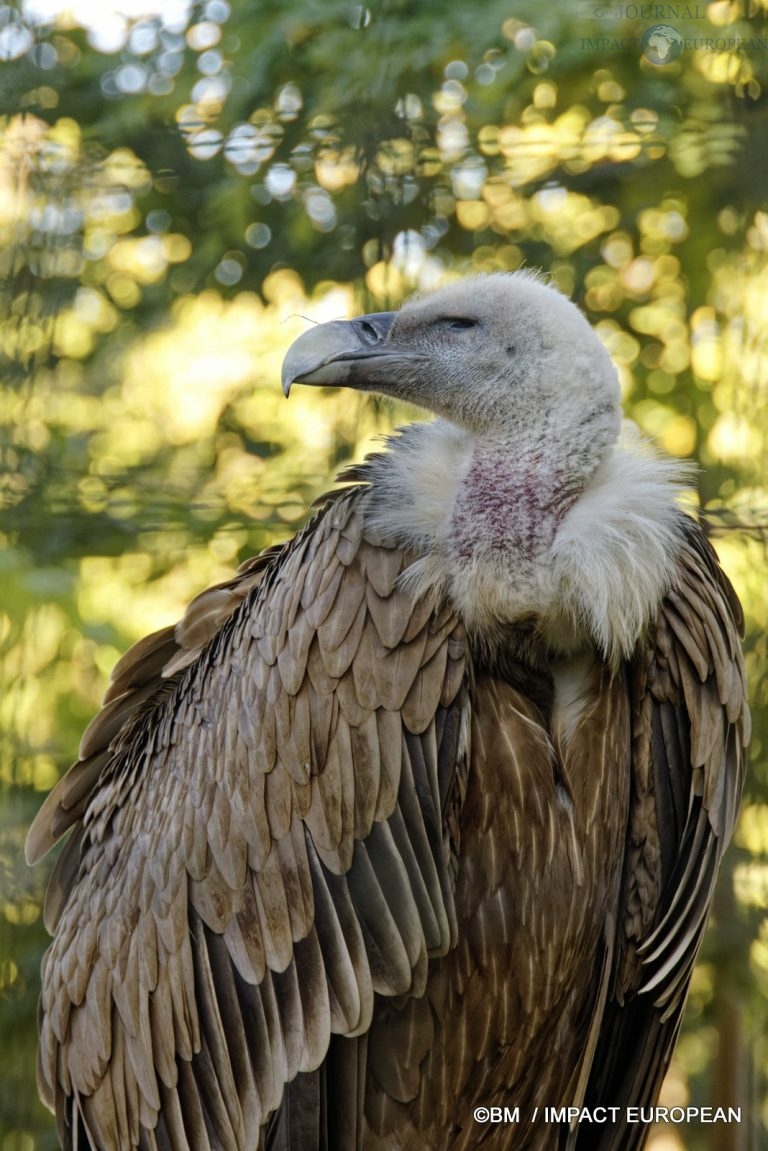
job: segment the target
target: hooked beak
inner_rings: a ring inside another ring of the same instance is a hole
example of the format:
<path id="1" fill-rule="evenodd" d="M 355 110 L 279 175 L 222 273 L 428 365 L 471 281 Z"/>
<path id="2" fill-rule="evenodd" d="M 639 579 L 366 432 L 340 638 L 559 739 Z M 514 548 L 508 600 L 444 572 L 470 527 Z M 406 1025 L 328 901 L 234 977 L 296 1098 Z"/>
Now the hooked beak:
<path id="1" fill-rule="evenodd" d="M 394 311 L 365 315 L 349 321 L 334 321 L 318 325 L 300 336 L 289 348 L 282 368 L 282 388 L 287 398 L 294 383 L 322 386 L 344 386 L 373 391 L 381 389 L 381 376 L 376 368 L 380 367 L 382 359 L 400 358 L 401 353 L 387 347 L 386 341 L 395 318 Z"/>

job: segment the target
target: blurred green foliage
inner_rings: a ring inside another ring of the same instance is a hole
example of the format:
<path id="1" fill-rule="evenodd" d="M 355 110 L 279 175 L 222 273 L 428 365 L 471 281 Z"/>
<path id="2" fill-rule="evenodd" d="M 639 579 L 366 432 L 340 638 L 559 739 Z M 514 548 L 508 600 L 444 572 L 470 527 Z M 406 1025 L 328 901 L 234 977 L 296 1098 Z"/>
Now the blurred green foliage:
<path id="1" fill-rule="evenodd" d="M 25 829 L 43 794 L 71 759 L 115 659 L 131 640 L 176 618 L 189 598 L 255 550 L 293 531 L 337 467 L 392 424 L 393 411 L 346 395 L 298 395 L 285 407 L 277 384 L 282 353 L 307 322 L 395 304 L 411 290 L 476 271 L 541 265 L 583 306 L 619 368 L 629 412 L 669 452 L 701 461 L 700 504 L 746 608 L 756 728 L 747 801 L 691 996 L 685 1032 L 665 1090 L 667 1101 L 744 1107 L 741 1127 L 659 1130 L 649 1146 L 657 1151 L 756 1148 L 768 1129 L 764 1091 L 768 1066 L 768 814 L 765 561 L 768 296 L 768 37 L 764 0 L 669 6 L 665 18 L 685 38 L 710 38 L 711 48 L 685 48 L 673 63 L 655 67 L 639 51 L 647 6 L 550 3 L 449 0 L 438 8 L 410 0 L 303 0 L 231 5 L 224 0 L 121 5 L 30 0 L 0 7 L 0 510 L 0 664 L 4 686 L 0 706 L 0 1151 L 53 1147 L 50 1121 L 36 1100 L 34 1074 L 36 973 L 46 939 L 40 916 L 45 870 L 27 871 L 21 854 Z"/>

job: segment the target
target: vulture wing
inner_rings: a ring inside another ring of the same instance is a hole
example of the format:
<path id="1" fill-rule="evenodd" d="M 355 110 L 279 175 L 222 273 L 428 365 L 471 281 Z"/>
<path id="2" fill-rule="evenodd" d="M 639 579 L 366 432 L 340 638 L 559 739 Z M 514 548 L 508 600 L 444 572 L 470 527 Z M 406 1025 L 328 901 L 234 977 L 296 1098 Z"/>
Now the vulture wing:
<path id="1" fill-rule="evenodd" d="M 642 1124 L 627 1124 L 624 1107 L 654 1104 L 677 1038 L 691 975 L 705 928 L 721 857 L 734 829 L 743 782 L 749 721 L 740 641 L 744 622 L 737 598 L 700 529 L 688 520 L 680 556 L 678 585 L 665 599 L 648 643 L 637 652 L 632 678 L 633 734 L 632 791 L 613 987 L 601 1023 L 600 1035 L 585 1102 L 589 1106 L 619 1106 L 623 1117 L 617 1128 L 582 1126 L 575 1146 L 609 1151 L 631 1151 L 642 1146 L 649 1130 Z"/>
<path id="2" fill-rule="evenodd" d="M 42 1096 L 55 1108 L 64 1146 L 78 1148 L 257 1148 L 261 1126 L 280 1105 L 286 1083 L 321 1066 L 332 1035 L 356 1036 L 369 1028 L 374 997 L 422 993 L 429 956 L 444 954 L 455 940 L 453 811 L 463 794 L 468 723 L 464 635 L 454 615 L 395 586 L 408 557 L 365 537 L 358 488 L 339 494 L 292 542 L 250 563 L 235 581 L 200 596 L 174 633 L 169 629 L 139 644 L 118 665 L 106 705 L 84 737 L 80 760 L 51 794 L 29 834 L 28 855 L 37 858 L 71 826 L 75 829 L 55 868 L 45 918 L 57 933 L 44 961 L 39 1077 Z M 279 1123 L 301 1122 L 305 1146 L 343 1147 L 341 1135 L 319 1134 L 325 1108 L 319 1087 L 314 1110 L 304 1105 Z M 355 1068 L 349 1068 L 347 1120 L 354 1134 Z"/>

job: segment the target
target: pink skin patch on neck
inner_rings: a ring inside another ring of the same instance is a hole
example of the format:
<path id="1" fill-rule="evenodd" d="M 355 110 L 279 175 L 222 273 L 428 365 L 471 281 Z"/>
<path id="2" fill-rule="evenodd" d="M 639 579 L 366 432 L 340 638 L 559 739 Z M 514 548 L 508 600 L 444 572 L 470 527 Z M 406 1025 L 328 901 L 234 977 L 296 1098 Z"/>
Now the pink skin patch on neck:
<path id="1" fill-rule="evenodd" d="M 454 554 L 462 560 L 470 560 L 483 552 L 505 552 L 515 556 L 515 566 L 529 565 L 548 548 L 563 517 L 584 489 L 584 479 L 570 474 L 562 464 L 544 463 L 544 452 L 539 449 L 514 457 L 504 446 L 498 446 L 475 457 L 458 493 L 451 522 L 449 538 Z"/>

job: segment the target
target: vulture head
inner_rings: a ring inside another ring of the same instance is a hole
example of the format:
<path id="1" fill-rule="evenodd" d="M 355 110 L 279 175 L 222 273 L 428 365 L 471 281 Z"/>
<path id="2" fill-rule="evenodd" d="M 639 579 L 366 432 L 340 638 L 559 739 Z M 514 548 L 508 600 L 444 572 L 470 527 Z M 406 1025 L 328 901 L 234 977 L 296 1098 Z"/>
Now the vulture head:
<path id="1" fill-rule="evenodd" d="M 512 441 L 535 440 L 566 428 L 581 429 L 595 456 L 616 440 L 620 424 L 620 394 L 616 372 L 603 346 L 578 308 L 537 274 L 526 271 L 465 279 L 428 295 L 411 298 L 399 312 L 386 312 L 323 324 L 300 336 L 289 351 L 283 367 L 283 387 L 287 396 L 293 383 L 340 386 L 382 394 L 417 405 L 476 434 L 492 434 Z"/>
<path id="2" fill-rule="evenodd" d="M 284 360 L 283 388 L 287 396 L 293 383 L 347 387 L 405 400 L 438 416 L 434 423 L 411 425 L 398 440 L 390 440 L 387 462 L 372 461 L 367 474 L 376 491 L 367 522 L 391 545 L 414 547 L 425 556 L 406 577 L 423 593 L 430 587 L 454 600 L 466 624 L 486 630 L 527 617 L 551 621 L 550 642 L 564 649 L 579 645 L 585 633 L 615 661 L 630 654 L 660 596 L 670 584 L 677 515 L 669 488 L 681 474 L 676 465 L 620 450 L 621 411 L 619 382 L 607 351 L 579 309 L 537 273 L 526 271 L 471 277 L 407 301 L 400 310 L 322 324 L 299 337 Z M 617 546 L 617 540 L 632 538 L 632 546 Z"/>

